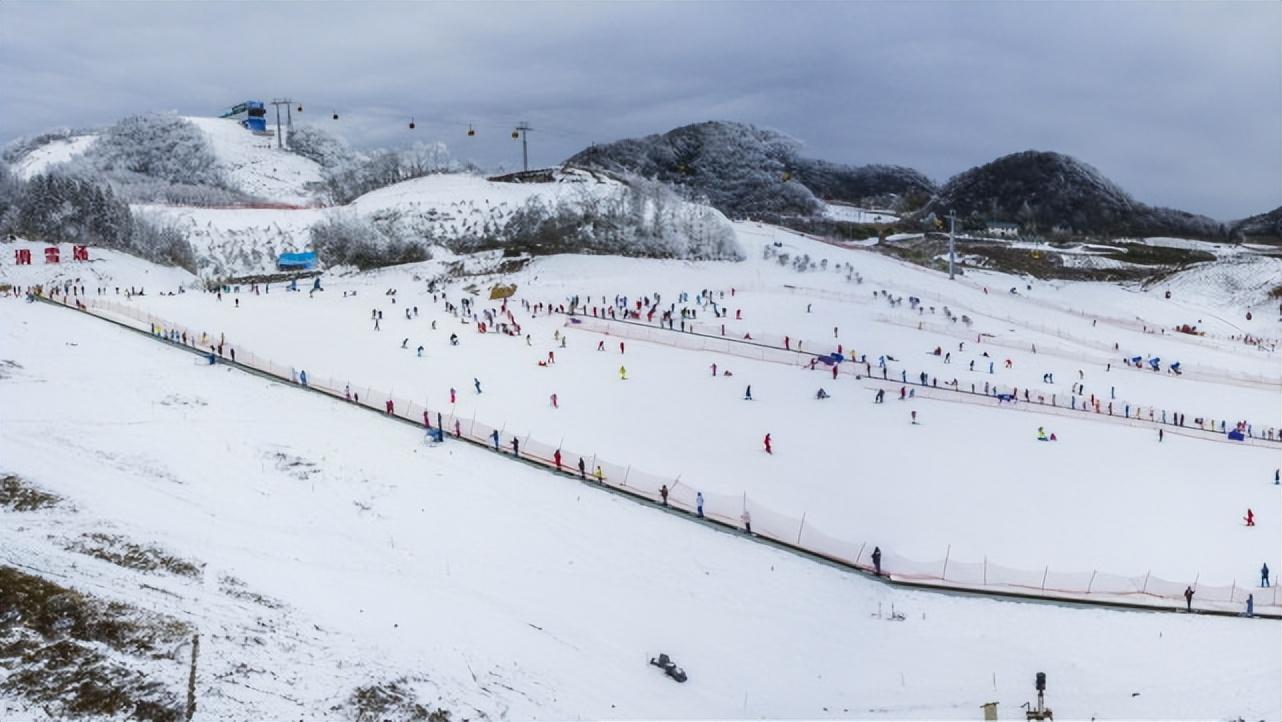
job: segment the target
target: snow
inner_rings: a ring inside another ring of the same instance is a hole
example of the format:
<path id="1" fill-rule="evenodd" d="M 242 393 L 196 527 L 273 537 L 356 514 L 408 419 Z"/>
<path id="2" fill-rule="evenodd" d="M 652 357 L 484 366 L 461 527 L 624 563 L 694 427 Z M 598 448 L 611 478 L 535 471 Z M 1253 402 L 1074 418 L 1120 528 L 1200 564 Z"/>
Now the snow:
<path id="1" fill-rule="evenodd" d="M 136 285 L 144 288 L 173 290 L 180 286 L 193 286 L 197 280 L 195 276 L 179 268 L 160 266 L 119 251 L 89 247 L 89 262 L 72 261 L 74 245 L 65 243 L 53 244 L 20 239 L 16 241 L 0 244 L 0 283 L 23 287 L 42 284 L 53 285 L 73 282 L 91 288 L 98 286 Z M 45 264 L 45 249 L 55 245 L 59 250 L 60 264 Z M 15 265 L 14 258 L 17 250 L 30 250 L 32 265 Z"/>
<path id="2" fill-rule="evenodd" d="M 1140 573 L 1226 585 L 1252 569 L 1239 560 L 1269 553 L 1256 536 L 1242 536 L 1237 521 L 1247 507 L 1265 507 L 1277 490 L 1257 483 L 1270 477 L 1277 451 L 1174 438 L 1158 448 L 1152 427 L 1122 428 L 1086 419 L 1038 419 L 989 407 L 949 404 L 869 405 L 871 389 L 847 376 L 833 384 L 824 373 L 649 344 L 631 344 L 627 354 L 585 354 L 601 337 L 567 326 L 560 316 L 521 320 L 537 346 L 499 335 L 477 336 L 431 302 L 431 295 L 413 277 L 434 278 L 445 260 L 326 281 L 328 291 L 315 297 L 282 293 L 240 298 L 240 308 L 203 294 L 142 297 L 129 302 L 161 318 L 226 335 L 232 343 L 284 365 L 438 405 L 451 387 L 470 390 L 472 377 L 481 376 L 488 393 L 464 396 L 455 413 L 586 452 L 719 494 L 747 496 L 772 509 L 853 541 L 879 543 L 920 562 L 942 559 L 950 545 L 954 559 L 1072 572 Z M 786 250 L 853 262 L 866 281 L 858 287 L 836 273 L 801 274 L 765 260 L 738 264 L 569 256 L 541 258 L 507 280 L 518 283 L 518 298 L 558 302 L 574 292 L 596 296 L 659 291 L 666 297 L 709 286 L 741 289 L 732 301 L 745 320 L 726 322 L 729 336 L 773 334 L 811 340 L 820 349 L 895 356 L 914 378 L 918 372 L 980 386 L 989 382 L 1057 395 L 1065 406 L 1082 367 L 1088 393 L 1115 397 L 1119 417 L 1125 404 L 1166 409 L 1278 428 L 1278 355 L 1230 341 L 1143 333 L 1140 328 L 1109 323 L 1098 333 L 1087 320 L 1062 309 L 1076 305 L 1081 286 L 1040 287 L 1024 295 L 984 294 L 973 278 L 951 286 L 939 275 L 874 254 L 826 246 L 793 234 L 739 224 L 740 241 L 756 260 L 764 243 L 780 240 Z M 1163 510 L 1176 525 L 1194 525 L 1213 507 L 1220 532 L 1171 540 L 1157 557 L 1146 542 L 1150 530 L 1128 522 L 1156 495 L 1167 499 Z M 973 317 L 973 329 L 871 299 L 879 287 Z M 839 461 L 815 450 L 843 448 L 852 432 L 866 449 L 910 449 L 907 433 L 933 454 L 860 455 Z M 1124 368 L 1119 361 L 1132 355 L 1155 356 L 1184 365 L 1183 377 Z M 1091 309 L 1101 315 L 1142 313 L 1147 297 L 1128 292 Z M 1114 532 L 1063 544 L 1058 538 L 1085 517 Z M 985 509 L 957 519 L 951 510 L 974 501 L 976 490 L 958 480 L 985 478 Z M 539 367 L 558 330 L 571 337 L 555 368 Z M 992 438 L 982 454 L 956 429 L 981 424 Z M 1228 475 L 1240 495 L 1208 494 L 1205 479 Z M 1036 427 L 1051 424 L 1063 441 L 1049 448 L 1034 441 Z M 1054 502 L 1063 512 L 1056 522 L 1028 512 L 1030 505 Z M 1146 472 L 1137 479 L 1129 467 L 1101 461 L 1123 451 Z M 384 331 L 374 334 L 368 319 L 373 306 L 388 312 Z M 907 430 L 905 405 L 921 410 L 925 425 Z M 760 438 L 773 432 L 778 453 L 761 459 Z M 428 350 L 423 360 L 399 348 L 402 337 Z M 444 337 L 462 331 L 468 351 L 447 347 Z M 710 412 L 718 422 L 676 411 L 690 404 Z M 717 361 L 735 377 L 710 379 L 709 364 Z M 954 352 L 951 365 L 927 353 L 937 345 Z M 902 479 L 894 484 L 850 484 L 845 479 Z M 812 400 L 821 385 L 835 397 L 823 405 Z M 621 388 L 616 372 L 620 363 L 628 366 L 630 381 Z M 425 312 L 416 322 L 402 318 L 410 304 Z M 753 384 L 756 403 L 740 401 L 746 384 Z M 849 293 L 848 302 L 828 302 L 823 293 Z M 1011 548 L 1010 534 L 1035 539 Z M 395 307 L 381 292 L 400 289 Z M 550 408 L 549 394 L 558 392 L 561 409 Z M 1037 484 L 1030 487 L 1029 469 L 1039 469 Z M 923 495 L 940 502 L 920 509 Z M 788 283 L 798 298 L 779 295 Z M 833 340 L 833 325 L 847 330 Z M 1058 383 L 1040 382 L 1051 371 Z M 657 279 L 639 288 L 635 279 Z"/>
<path id="3" fill-rule="evenodd" d="M 356 685 L 408 675 L 423 697 L 466 717 L 964 717 L 994 699 L 1008 715 L 1030 696 L 1033 671 L 1049 672 L 1052 704 L 1061 717 L 1279 717 L 1279 623 L 1035 604 L 896 589 L 453 441 L 431 448 L 411 426 L 199 359 L 75 312 L 0 297 L 0 358 L 21 365 L 0 367 L 0 468 L 72 499 L 75 510 L 0 524 L 0 559 L 102 594 L 170 612 L 206 631 L 201 714 L 217 719 L 326 715 Z M 1170 429 L 1159 444 L 1155 426 L 983 402 L 917 398 L 872 404 L 876 382 L 805 367 L 677 346 L 678 333 L 651 331 L 652 342 L 592 332 L 552 314 L 533 317 L 520 304 L 662 293 L 664 308 L 681 293 L 714 288 L 729 317 L 694 304 L 702 332 L 804 343 L 808 351 L 893 356 L 892 372 L 1031 389 L 1064 402 L 1081 373 L 1088 393 L 1127 404 L 1279 428 L 1281 376 L 1277 346 L 1244 344 L 1242 331 L 1276 342 L 1281 328 L 1271 312 L 1244 321 L 1243 298 L 1277 272 L 1274 258 L 1225 259 L 1171 277 L 1177 291 L 1104 283 L 1032 281 L 975 269 L 956 279 L 859 248 L 839 248 L 767 225 L 734 223 L 746 262 L 701 262 L 571 255 L 538 258 L 514 274 L 453 278 L 444 291 L 455 304 L 473 283 L 483 310 L 494 282 L 517 284 L 512 310 L 531 340 L 477 331 L 435 303 L 423 280 L 443 275 L 455 257 L 364 273 L 325 274 L 323 293 L 198 293 L 191 275 L 94 248 L 90 264 L 43 265 L 42 243 L 6 244 L 0 279 L 22 286 L 75 279 L 126 309 L 226 336 L 228 346 L 362 390 L 379 389 L 519 436 L 611 462 L 684 493 L 750 503 L 758 526 L 795 524 L 853 544 L 879 545 L 895 563 L 1015 569 L 1026 575 L 1120 575 L 1211 587 L 1250 588 L 1263 561 L 1278 570 L 1277 446 L 1232 444 L 1215 435 Z M 502 184 L 445 174 L 399 184 L 357 199 L 359 213 L 406 212 L 463 230 L 472 214 L 502 214 L 525 198 L 609 194 L 610 183 Z M 161 210 L 205 234 L 201 251 L 229 265 L 260 268 L 323 210 Z M 204 580 L 154 579 L 67 551 L 57 540 L 106 527 L 207 563 Z M 268 613 L 219 589 L 223 575 L 285 605 Z M 1120 366 L 1131 354 L 1182 362 L 1183 377 Z M 692 675 L 677 687 L 644 661 L 664 650 Z M 830 264 L 805 273 L 762 257 L 766 247 Z M 880 292 L 922 298 L 922 312 L 889 303 Z M 11 248 L 32 248 L 34 266 L 13 267 Z M 1172 333 L 1173 325 L 1196 322 L 1206 337 Z M 942 309 L 971 317 L 971 327 L 947 320 Z M 128 298 L 113 291 L 138 284 L 147 294 Z M 773 434 L 774 455 L 760 450 L 764 433 Z M 1257 527 L 1241 524 L 1246 508 L 1256 511 Z M 1060 441 L 1036 442 L 1039 425 Z"/>
<path id="4" fill-rule="evenodd" d="M 243 191 L 271 202 L 305 206 L 317 203 L 317 189 L 323 180 L 319 165 L 310 159 L 277 147 L 275 137 L 256 136 L 233 119 L 194 117 L 184 117 L 207 136 L 221 165 L 225 167 L 233 183 Z"/>
<path id="5" fill-rule="evenodd" d="M 276 272 L 276 258 L 280 253 L 306 250 L 310 244 L 310 228 L 327 212 L 321 209 L 200 208 L 139 204 L 133 209 L 164 219 L 182 230 L 191 244 L 200 265 L 200 275 L 205 278 Z"/>
<path id="6" fill-rule="evenodd" d="M 825 203 L 823 211 L 825 216 L 834 220 L 855 223 L 893 223 L 899 221 L 899 217 L 887 211 L 870 210 L 839 203 Z"/>
<path id="7" fill-rule="evenodd" d="M 961 718 L 994 700 L 1006 716 L 1031 697 L 1034 671 L 1049 673 L 1048 701 L 1060 717 L 1277 717 L 1278 623 L 1027 604 L 899 590 L 715 530 L 456 443 L 426 448 L 418 432 L 346 405 L 222 367 L 198 365 L 192 356 L 69 311 L 11 301 L 0 304 L 0 349 L 24 368 L 0 386 L 5 468 L 75 501 L 75 511 L 33 519 L 2 511 L 0 560 L 27 565 L 90 591 L 178 615 L 202 630 L 198 719 L 332 717 L 331 708 L 357 686 L 405 675 L 424 701 L 462 717 L 635 719 L 676 717 Z M 65 551 L 49 537 L 105 527 L 206 562 L 203 581 L 146 576 Z M 227 574 L 285 605 L 276 611 L 228 597 L 212 581 Z M 676 686 L 644 661 L 666 651 L 691 674 L 688 684 Z M 16 715 L 41 718 L 42 711 L 7 700 Z"/>
<path id="8" fill-rule="evenodd" d="M 26 180 L 47 170 L 52 166 L 69 160 L 85 151 L 98 137 L 94 134 L 87 134 L 52 141 L 34 149 L 12 167 L 19 178 Z"/>

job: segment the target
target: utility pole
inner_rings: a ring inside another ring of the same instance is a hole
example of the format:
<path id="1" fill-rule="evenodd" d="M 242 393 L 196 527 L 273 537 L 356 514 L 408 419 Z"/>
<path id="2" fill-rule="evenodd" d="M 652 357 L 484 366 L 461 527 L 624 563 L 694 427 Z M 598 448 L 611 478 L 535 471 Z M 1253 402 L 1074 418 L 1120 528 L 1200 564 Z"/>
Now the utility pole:
<path id="1" fill-rule="evenodd" d="M 288 98 L 277 98 L 270 102 L 275 106 L 276 114 L 277 132 L 278 148 L 283 148 L 283 138 L 281 130 L 281 123 L 280 108 L 283 104 L 286 107 L 288 122 L 287 128 L 292 132 L 292 108 L 294 101 Z"/>
<path id="2" fill-rule="evenodd" d="M 527 135 L 528 131 L 533 130 L 526 121 L 521 121 L 515 128 L 514 133 L 519 133 L 522 142 L 523 160 L 523 171 L 529 171 L 528 160 L 528 150 Z"/>
<path id="3" fill-rule="evenodd" d="M 949 279 L 954 281 L 955 257 L 955 222 L 956 220 L 955 211 L 951 210 L 948 217 L 950 221 L 949 244 Z"/>

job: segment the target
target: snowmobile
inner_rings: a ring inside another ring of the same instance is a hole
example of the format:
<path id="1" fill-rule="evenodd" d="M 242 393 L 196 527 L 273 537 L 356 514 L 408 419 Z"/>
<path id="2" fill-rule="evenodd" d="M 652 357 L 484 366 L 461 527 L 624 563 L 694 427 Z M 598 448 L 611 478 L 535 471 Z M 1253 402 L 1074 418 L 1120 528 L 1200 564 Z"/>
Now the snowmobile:
<path id="1" fill-rule="evenodd" d="M 666 653 L 660 653 L 657 658 L 651 658 L 649 663 L 662 669 L 666 675 L 679 683 L 683 683 L 687 680 L 687 676 L 683 669 L 679 667 L 672 662 Z"/>

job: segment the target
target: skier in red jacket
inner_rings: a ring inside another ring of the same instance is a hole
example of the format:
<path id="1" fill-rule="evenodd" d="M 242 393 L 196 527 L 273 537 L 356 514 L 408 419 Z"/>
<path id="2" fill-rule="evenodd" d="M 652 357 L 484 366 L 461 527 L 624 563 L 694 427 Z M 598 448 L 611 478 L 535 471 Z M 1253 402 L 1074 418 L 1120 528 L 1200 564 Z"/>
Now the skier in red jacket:
<path id="1" fill-rule="evenodd" d="M 763 443 L 765 452 L 772 455 L 772 443 L 771 434 L 767 433 L 764 438 Z"/>

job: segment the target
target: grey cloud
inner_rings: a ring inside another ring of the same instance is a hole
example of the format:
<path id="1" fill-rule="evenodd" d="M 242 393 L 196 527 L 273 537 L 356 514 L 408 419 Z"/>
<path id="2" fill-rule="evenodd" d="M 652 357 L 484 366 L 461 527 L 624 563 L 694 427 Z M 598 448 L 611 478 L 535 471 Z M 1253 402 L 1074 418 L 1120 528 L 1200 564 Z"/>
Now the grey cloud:
<path id="1" fill-rule="evenodd" d="M 307 106 L 300 119 L 340 131 L 357 147 L 396 145 L 418 140 L 444 140 L 456 155 L 489 166 L 519 164 L 519 147 L 507 135 L 516 120 L 530 120 L 532 163 L 553 164 L 586 145 L 709 119 L 743 120 L 782 130 L 806 142 L 808 154 L 840 162 L 909 164 L 939 180 L 1005 153 L 1031 148 L 1065 151 L 1097 166 L 1142 200 L 1230 219 L 1282 205 L 1282 5 L 1275 3 L 307 3 L 0 3 L 0 140 L 53 127 L 103 124 L 130 112 L 170 109 L 205 116 L 246 98 L 297 97 Z M 464 137 L 468 123 L 478 127 L 477 138 Z M 412 115 L 420 129 L 404 127 Z"/>

